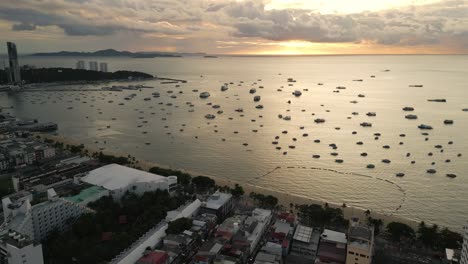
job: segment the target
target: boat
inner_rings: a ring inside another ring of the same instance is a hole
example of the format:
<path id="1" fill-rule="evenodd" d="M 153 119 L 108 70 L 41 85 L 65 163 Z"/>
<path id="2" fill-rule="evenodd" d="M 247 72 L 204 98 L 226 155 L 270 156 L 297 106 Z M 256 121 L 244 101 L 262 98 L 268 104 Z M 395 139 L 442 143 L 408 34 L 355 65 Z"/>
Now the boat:
<path id="1" fill-rule="evenodd" d="M 342 163 L 345 162 L 341 159 L 335 159 L 335 162 L 338 163 Z"/>
<path id="2" fill-rule="evenodd" d="M 259 109 L 263 109 L 263 105 L 257 105 L 256 108 Z"/>
<path id="3" fill-rule="evenodd" d="M 223 85 L 222 87 L 221 85 L 221 91 L 227 91 L 229 89 L 227 85 Z"/>
<path id="4" fill-rule="evenodd" d="M 396 175 L 397 177 L 401 177 L 405 176 L 405 174 L 400 172 L 401 173 L 397 173 Z"/>
<path id="5" fill-rule="evenodd" d="M 372 123 L 364 122 L 360 124 L 362 127 L 372 127 Z"/>
<path id="6" fill-rule="evenodd" d="M 292 78 L 288 78 L 287 81 L 290 82 L 295 82 L 297 81 Z"/>
<path id="7" fill-rule="evenodd" d="M 210 97 L 210 93 L 208 92 L 204 92 L 200 93 L 199 97 L 202 98 L 206 98 Z"/>
<path id="8" fill-rule="evenodd" d="M 375 117 L 376 115 L 376 113 L 374 112 L 369 112 L 365 115 L 372 117 Z"/>
<path id="9" fill-rule="evenodd" d="M 428 169 L 426 172 L 430 174 L 433 174 L 437 172 L 435 169 Z"/>
<path id="10" fill-rule="evenodd" d="M 446 99 L 429 99 L 426 101 L 433 102 L 446 102 Z"/>
<path id="11" fill-rule="evenodd" d="M 382 162 L 388 164 L 392 162 L 388 159 L 383 159 Z"/>
<path id="12" fill-rule="evenodd" d="M 414 108 L 412 107 L 408 107 L 408 106 L 401 109 L 404 111 L 414 111 Z"/>
<path id="13" fill-rule="evenodd" d="M 292 119 L 291 118 L 290 116 L 284 116 L 283 119 L 284 120 L 288 121 Z"/>
<path id="14" fill-rule="evenodd" d="M 257 102 L 261 100 L 261 96 L 258 95 L 254 96 L 254 100 L 253 98 L 254 102 Z"/>
<path id="15" fill-rule="evenodd" d="M 253 94 L 256 93 L 256 89 L 255 88 L 251 88 L 249 91 L 249 93 Z"/>
<path id="16" fill-rule="evenodd" d="M 408 119 L 413 120 L 418 119 L 418 116 L 416 115 L 409 114 L 411 115 L 405 115 L 405 118 Z"/>
<path id="17" fill-rule="evenodd" d="M 297 97 L 301 96 L 302 94 L 302 92 L 298 90 L 295 90 L 292 94 Z"/>
<path id="18" fill-rule="evenodd" d="M 447 124 L 445 125 L 449 124 L 453 124 L 455 122 L 452 120 L 444 120 L 444 124 Z"/>
<path id="19" fill-rule="evenodd" d="M 347 87 L 342 86 L 337 86 L 336 89 L 341 90 L 347 89 L 345 88 Z"/>
<path id="20" fill-rule="evenodd" d="M 214 119 L 216 116 L 212 114 L 207 114 L 206 113 L 205 118 L 210 119 Z"/>
<path id="21" fill-rule="evenodd" d="M 150 101 L 152 99 L 150 98 L 144 98 L 145 101 Z"/>
<path id="22" fill-rule="evenodd" d="M 243 112 L 243 108 L 238 108 L 234 110 L 237 112 Z"/>
<path id="23" fill-rule="evenodd" d="M 358 94 L 358 97 L 363 98 L 366 96 L 363 94 Z"/>
<path id="24" fill-rule="evenodd" d="M 312 157 L 317 159 L 320 158 L 320 155 L 312 155 Z"/>
<path id="25" fill-rule="evenodd" d="M 416 85 L 409 85 L 409 87 L 423 87 L 423 85 L 418 84 Z"/>
<path id="26" fill-rule="evenodd" d="M 318 118 L 313 121 L 316 123 L 323 123 L 326 121 L 324 120 L 326 119 Z"/>
<path id="27" fill-rule="evenodd" d="M 375 167 L 375 165 L 373 164 L 368 164 L 366 167 L 370 169 L 376 168 Z"/>
<path id="28" fill-rule="evenodd" d="M 446 174 L 447 177 L 451 178 L 455 178 L 458 176 L 455 174 L 449 173 L 451 174 Z"/>
<path id="29" fill-rule="evenodd" d="M 419 129 L 426 130 L 432 130 L 433 129 L 432 126 L 422 124 L 418 126 Z"/>

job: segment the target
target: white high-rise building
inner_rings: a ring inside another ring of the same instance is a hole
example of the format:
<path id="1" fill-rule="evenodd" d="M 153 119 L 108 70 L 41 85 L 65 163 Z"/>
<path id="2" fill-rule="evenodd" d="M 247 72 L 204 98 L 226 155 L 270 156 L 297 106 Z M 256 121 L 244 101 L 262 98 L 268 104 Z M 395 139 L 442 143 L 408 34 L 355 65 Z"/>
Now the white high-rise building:
<path id="1" fill-rule="evenodd" d="M 34 243 L 25 236 L 14 231 L 9 231 L 0 236 L 0 263 L 17 264 L 42 264 L 44 263 L 43 259 L 42 246 L 41 244 Z"/>
<path id="2" fill-rule="evenodd" d="M 463 245 L 461 253 L 460 262 L 460 264 L 468 264 L 468 223 L 464 228 L 464 238 Z"/>
<path id="3" fill-rule="evenodd" d="M 98 71 L 98 63 L 95 61 L 90 61 L 89 64 L 89 70 L 94 71 Z"/>
<path id="4" fill-rule="evenodd" d="M 0 227 L 0 234 L 8 230 L 13 230 L 25 235 L 35 241 L 43 241 L 53 230 L 58 230 L 62 232 L 66 231 L 69 226 L 68 220 L 79 216 L 84 213 L 92 213 L 94 211 L 86 207 L 69 201 L 59 197 L 52 188 L 47 191 L 48 200 L 44 202 L 36 204 L 32 206 L 29 199 L 13 202 L 8 198 L 3 198 L 2 203 L 4 218 L 4 222 Z"/>
<path id="5" fill-rule="evenodd" d="M 76 69 L 86 70 L 84 69 L 86 69 L 85 65 L 85 61 L 79 60 L 81 61 L 78 61 L 76 65 Z"/>
<path id="6" fill-rule="evenodd" d="M 108 64 L 104 62 L 102 62 L 98 65 L 100 66 L 100 71 L 103 72 L 108 72 Z"/>

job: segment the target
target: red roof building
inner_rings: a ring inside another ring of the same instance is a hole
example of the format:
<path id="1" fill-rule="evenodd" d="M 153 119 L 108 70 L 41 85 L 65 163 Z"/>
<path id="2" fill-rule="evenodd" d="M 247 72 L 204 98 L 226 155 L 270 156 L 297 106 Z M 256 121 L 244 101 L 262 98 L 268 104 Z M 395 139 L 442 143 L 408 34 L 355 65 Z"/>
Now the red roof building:
<path id="1" fill-rule="evenodd" d="M 150 252 L 139 259 L 136 263 L 137 264 L 168 264 L 169 262 L 169 256 L 166 252 L 162 251 L 152 251 Z"/>

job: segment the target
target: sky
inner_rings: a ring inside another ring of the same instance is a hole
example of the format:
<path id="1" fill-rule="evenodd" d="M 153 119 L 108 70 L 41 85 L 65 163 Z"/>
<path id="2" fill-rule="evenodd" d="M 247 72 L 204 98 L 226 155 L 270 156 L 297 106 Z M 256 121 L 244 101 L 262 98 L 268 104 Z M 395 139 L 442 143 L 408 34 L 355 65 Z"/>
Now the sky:
<path id="1" fill-rule="evenodd" d="M 192 52 L 203 52 L 211 54 L 269 54 L 288 55 L 311 54 L 468 54 L 468 0 L 0 0 L 0 40 L 16 42 L 20 53 L 59 51 L 93 51 L 110 48 L 119 50 L 140 51 Z M 2 46 L 0 53 L 5 53 Z"/>

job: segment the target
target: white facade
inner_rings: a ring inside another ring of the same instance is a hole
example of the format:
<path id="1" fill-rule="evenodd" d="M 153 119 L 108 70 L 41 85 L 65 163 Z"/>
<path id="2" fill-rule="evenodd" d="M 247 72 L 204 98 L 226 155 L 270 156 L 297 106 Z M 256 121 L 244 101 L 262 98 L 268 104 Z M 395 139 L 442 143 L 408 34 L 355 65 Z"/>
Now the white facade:
<path id="1" fill-rule="evenodd" d="M 76 65 L 76 69 L 80 69 L 82 70 L 86 69 L 85 65 L 85 61 L 81 61 L 83 60 L 79 61 L 78 61 Z"/>
<path id="2" fill-rule="evenodd" d="M 166 235 L 166 231 L 169 225 L 165 222 L 162 222 L 150 230 L 138 240 L 132 244 L 129 248 L 122 252 L 109 262 L 111 264 L 134 264 L 137 260 L 141 258 L 147 247 L 154 249 L 156 245 L 160 243 Z"/>
<path id="3" fill-rule="evenodd" d="M 35 244 L 28 240 L 22 235 L 15 232 L 9 232 L 4 235 L 1 239 L 0 248 L 0 253 L 5 261 L 9 264 L 44 264 L 43 257 L 42 248 L 41 244 Z"/>
<path id="4" fill-rule="evenodd" d="M 108 64 L 104 62 L 102 62 L 98 65 L 100 66 L 100 71 L 103 72 L 108 72 Z"/>
<path id="5" fill-rule="evenodd" d="M 2 200 L 2 204 L 5 220 L 1 227 L 4 230 L 12 229 L 27 236 L 33 240 L 40 241 L 44 240 L 52 231 L 56 229 L 62 232 L 68 228 L 67 219 L 75 218 L 86 212 L 93 212 L 93 211 L 85 207 L 58 197 L 52 189 L 47 190 L 48 196 L 48 201 L 31 206 L 29 199 L 12 203 L 10 199 L 6 198 Z"/>
<path id="6" fill-rule="evenodd" d="M 180 218 L 191 218 L 198 213 L 199 210 L 201 206 L 201 201 L 197 199 L 196 200 L 187 204 L 182 206 L 182 207 L 172 211 L 167 212 L 166 221 L 170 222 L 176 220 Z"/>
<path id="7" fill-rule="evenodd" d="M 115 164 L 111 164 L 96 169 L 89 172 L 80 180 L 94 185 L 101 186 L 106 189 L 109 190 L 114 199 L 119 199 L 128 191 L 141 195 L 145 192 L 160 190 L 165 190 L 169 192 L 174 191 L 177 185 L 177 177 L 173 176 L 165 177 L 147 172 Z"/>
<path id="8" fill-rule="evenodd" d="M 463 245 L 461 253 L 460 262 L 460 264 L 468 264 L 468 226 L 467 224 L 464 228 L 464 238 Z"/>
<path id="9" fill-rule="evenodd" d="M 89 64 L 89 70 L 94 71 L 98 71 L 98 63 L 95 61 L 90 61 Z"/>

